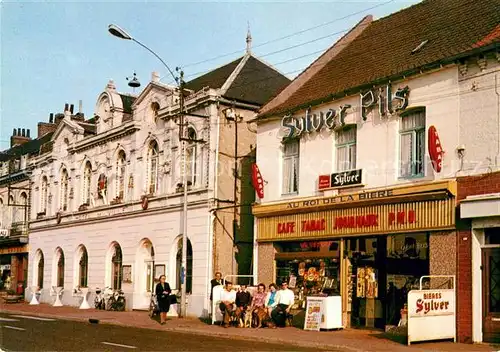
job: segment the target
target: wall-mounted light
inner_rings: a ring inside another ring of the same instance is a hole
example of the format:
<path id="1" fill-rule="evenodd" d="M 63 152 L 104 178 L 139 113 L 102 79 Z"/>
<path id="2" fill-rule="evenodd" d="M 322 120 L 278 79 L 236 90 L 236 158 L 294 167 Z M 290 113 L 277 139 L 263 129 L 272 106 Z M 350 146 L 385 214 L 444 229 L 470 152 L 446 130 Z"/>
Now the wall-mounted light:
<path id="1" fill-rule="evenodd" d="M 228 109 L 224 109 L 223 112 L 227 120 L 235 120 L 236 116 L 236 114 L 235 110 L 231 108 L 226 108 Z"/>
<path id="2" fill-rule="evenodd" d="M 464 157 L 465 153 L 465 146 L 463 145 L 459 145 L 456 149 L 458 155 L 461 160 Z"/>

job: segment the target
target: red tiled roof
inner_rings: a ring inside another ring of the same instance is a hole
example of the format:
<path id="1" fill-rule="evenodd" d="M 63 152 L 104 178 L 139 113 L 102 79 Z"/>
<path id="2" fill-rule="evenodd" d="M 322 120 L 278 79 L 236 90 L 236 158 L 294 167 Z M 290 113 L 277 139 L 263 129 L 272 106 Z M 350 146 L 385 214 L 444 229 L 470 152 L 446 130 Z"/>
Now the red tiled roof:
<path id="1" fill-rule="evenodd" d="M 263 117 L 291 111 L 322 103 L 346 91 L 378 83 L 386 79 L 414 71 L 431 64 L 443 62 L 483 46 L 500 43 L 500 0 L 425 0 L 425 1 L 373 22 L 355 39 L 287 99 L 287 100 L 259 117 Z M 412 53 L 423 41 L 428 41 L 417 51 Z"/>

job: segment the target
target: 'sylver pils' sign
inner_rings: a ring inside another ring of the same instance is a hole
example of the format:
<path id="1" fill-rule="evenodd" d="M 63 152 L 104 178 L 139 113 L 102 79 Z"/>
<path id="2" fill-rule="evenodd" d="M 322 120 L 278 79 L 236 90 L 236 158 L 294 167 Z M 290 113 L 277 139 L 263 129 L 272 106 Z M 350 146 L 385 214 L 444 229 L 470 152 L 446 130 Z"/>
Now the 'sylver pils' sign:
<path id="1" fill-rule="evenodd" d="M 304 133 L 319 132 L 324 129 L 332 130 L 345 125 L 345 119 L 348 112 L 352 107 L 350 104 L 345 104 L 336 109 L 329 109 L 326 111 L 316 113 L 312 113 L 310 108 L 306 110 L 305 116 L 300 117 L 289 115 L 283 117 L 281 123 L 286 132 L 284 139 L 299 137 Z M 377 105 L 381 116 L 406 109 L 408 102 L 409 87 L 399 88 L 392 94 L 392 88 L 389 83 L 385 87 L 365 92 L 360 94 L 359 108 L 360 108 L 363 121 L 367 120 L 367 113 Z"/>
<path id="2" fill-rule="evenodd" d="M 362 185 L 362 169 L 357 169 L 359 170 L 354 170 L 336 173 L 329 175 L 323 175 L 319 176 L 318 186 L 319 190 L 322 190 L 332 188 L 336 188 L 349 186 Z"/>

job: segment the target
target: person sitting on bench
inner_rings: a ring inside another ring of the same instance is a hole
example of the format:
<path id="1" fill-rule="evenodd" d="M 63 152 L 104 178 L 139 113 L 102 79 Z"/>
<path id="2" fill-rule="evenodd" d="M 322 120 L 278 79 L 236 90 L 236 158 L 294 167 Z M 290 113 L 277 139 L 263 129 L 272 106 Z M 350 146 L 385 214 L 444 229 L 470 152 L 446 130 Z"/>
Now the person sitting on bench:
<path id="1" fill-rule="evenodd" d="M 276 326 L 281 327 L 285 327 L 286 325 L 287 316 L 290 312 L 290 310 L 294 303 L 295 296 L 293 291 L 288 288 L 288 282 L 282 282 L 281 287 L 277 294 L 276 301 L 277 305 L 275 309 L 272 311 L 271 316 Z"/>
<path id="2" fill-rule="evenodd" d="M 221 293 L 220 300 L 221 302 L 219 306 L 220 309 L 223 314 L 223 326 L 227 328 L 229 325 L 232 316 L 234 316 L 234 312 L 236 308 L 235 304 L 236 298 L 236 292 L 232 288 L 232 283 L 227 281 L 225 284 L 225 289 Z"/>
<path id="3" fill-rule="evenodd" d="M 240 290 L 236 293 L 236 316 L 241 319 L 241 315 L 246 313 L 247 309 L 251 302 L 251 296 L 249 292 L 247 290 L 247 285 L 243 284 L 240 286 Z"/>

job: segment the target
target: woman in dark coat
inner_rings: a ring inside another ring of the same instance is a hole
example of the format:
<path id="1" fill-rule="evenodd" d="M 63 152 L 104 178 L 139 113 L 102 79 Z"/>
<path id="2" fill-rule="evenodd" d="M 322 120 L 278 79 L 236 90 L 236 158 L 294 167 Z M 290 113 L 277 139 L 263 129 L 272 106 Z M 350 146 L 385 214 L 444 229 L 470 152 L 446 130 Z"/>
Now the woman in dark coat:
<path id="1" fill-rule="evenodd" d="M 160 313 L 160 322 L 162 325 L 166 322 L 170 304 L 170 297 L 171 290 L 169 285 L 166 281 L 166 276 L 161 274 L 160 278 L 160 282 L 156 286 L 155 292 L 157 299 L 158 304 Z"/>

